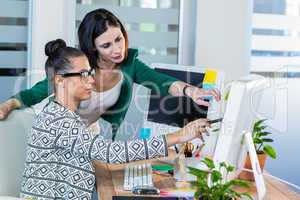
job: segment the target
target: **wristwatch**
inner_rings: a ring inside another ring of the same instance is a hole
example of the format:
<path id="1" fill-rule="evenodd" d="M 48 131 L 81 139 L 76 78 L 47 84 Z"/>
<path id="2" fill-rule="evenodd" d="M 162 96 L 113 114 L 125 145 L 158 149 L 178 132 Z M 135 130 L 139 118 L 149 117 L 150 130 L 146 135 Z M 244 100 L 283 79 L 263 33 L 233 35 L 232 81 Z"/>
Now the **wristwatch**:
<path id="1" fill-rule="evenodd" d="M 183 92 L 184 96 L 189 96 L 186 94 L 186 90 L 188 87 L 192 87 L 191 86 L 186 84 L 183 89 Z"/>

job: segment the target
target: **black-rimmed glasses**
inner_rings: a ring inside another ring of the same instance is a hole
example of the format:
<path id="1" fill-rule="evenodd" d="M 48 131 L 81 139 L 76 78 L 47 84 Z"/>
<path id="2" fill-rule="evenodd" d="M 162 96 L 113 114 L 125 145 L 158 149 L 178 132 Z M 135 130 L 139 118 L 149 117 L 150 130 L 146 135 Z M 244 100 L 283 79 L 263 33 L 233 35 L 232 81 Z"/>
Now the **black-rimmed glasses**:
<path id="1" fill-rule="evenodd" d="M 89 76 L 95 76 L 95 71 L 96 70 L 92 69 L 88 71 L 74 72 L 66 73 L 62 74 L 58 74 L 64 77 L 66 77 L 79 76 L 83 78 L 87 78 Z"/>
<path id="2" fill-rule="evenodd" d="M 90 76 L 94 77 L 96 73 L 94 69 L 92 69 L 88 71 L 74 72 L 59 74 L 57 75 L 61 75 L 63 77 L 67 77 L 80 76 L 81 78 L 81 80 L 86 81 L 88 80 L 86 79 Z"/>

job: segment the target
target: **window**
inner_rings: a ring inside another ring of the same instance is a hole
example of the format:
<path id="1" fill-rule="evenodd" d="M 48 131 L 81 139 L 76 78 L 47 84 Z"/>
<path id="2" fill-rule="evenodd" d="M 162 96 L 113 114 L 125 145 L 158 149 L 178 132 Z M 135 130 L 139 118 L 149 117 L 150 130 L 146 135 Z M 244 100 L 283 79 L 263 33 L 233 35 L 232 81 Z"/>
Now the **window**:
<path id="1" fill-rule="evenodd" d="M 289 71 L 293 71 L 298 68 L 300 69 L 300 0 L 255 0 L 254 5 L 252 47 L 252 58 L 251 63 L 252 67 L 252 71 L 257 71 L 272 72 L 279 71 L 284 68 L 289 67 Z M 296 75 L 292 72 L 287 75 L 291 76 Z"/>
<path id="2" fill-rule="evenodd" d="M 0 102 L 6 99 L 17 91 L 25 88 L 26 84 L 26 79 L 25 74 L 27 67 L 27 31 L 28 1 L 24 0 L 2 0 L 0 8 L 0 84 L 4 84 L 7 86 L 5 88 L 1 87 L 0 92 Z"/>
<path id="3" fill-rule="evenodd" d="M 97 8 L 103 7 L 113 12 L 117 16 L 118 16 L 128 32 L 129 38 L 129 47 L 134 48 L 138 48 L 140 57 L 143 61 L 149 64 L 154 62 L 177 63 L 178 56 L 179 16 L 179 8 L 180 0 L 120 0 L 116 1 L 106 0 L 77 0 L 76 21 L 77 28 L 82 18 L 87 12 Z"/>
<path id="4" fill-rule="evenodd" d="M 268 113 L 265 117 L 269 119 L 269 125 L 274 133 L 274 141 L 273 145 L 280 156 L 275 160 L 267 160 L 267 170 L 271 174 L 297 185 L 300 185 L 299 174 L 299 169 L 295 166 L 299 166 L 299 161 L 290 156 L 298 148 L 299 134 L 299 97 L 298 93 L 299 89 L 300 65 L 300 0 L 254 0 L 253 30 L 252 47 L 252 58 L 251 63 L 252 71 L 271 77 L 272 85 L 265 98 L 261 103 L 262 113 Z M 288 163 L 289 167 L 289 171 L 284 169 L 282 163 Z"/>

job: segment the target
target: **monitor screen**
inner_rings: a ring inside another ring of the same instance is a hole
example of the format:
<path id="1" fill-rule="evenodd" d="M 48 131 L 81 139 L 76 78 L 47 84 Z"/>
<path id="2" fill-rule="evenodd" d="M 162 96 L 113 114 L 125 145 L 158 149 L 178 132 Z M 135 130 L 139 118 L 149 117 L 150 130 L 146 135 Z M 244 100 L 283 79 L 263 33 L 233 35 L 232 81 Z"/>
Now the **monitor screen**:
<path id="1" fill-rule="evenodd" d="M 167 96 L 160 96 L 151 91 L 151 93 L 147 120 L 150 121 L 162 124 L 165 124 L 178 127 L 182 127 L 188 123 L 196 119 L 203 118 L 207 118 L 207 107 L 203 106 L 200 106 L 193 102 L 193 100 L 187 97 L 174 97 L 169 95 Z M 186 82 L 190 84 L 201 88 L 204 77 L 204 73 L 195 72 L 191 72 L 176 70 L 155 68 L 156 71 L 169 75 L 178 79 L 179 80 Z"/>

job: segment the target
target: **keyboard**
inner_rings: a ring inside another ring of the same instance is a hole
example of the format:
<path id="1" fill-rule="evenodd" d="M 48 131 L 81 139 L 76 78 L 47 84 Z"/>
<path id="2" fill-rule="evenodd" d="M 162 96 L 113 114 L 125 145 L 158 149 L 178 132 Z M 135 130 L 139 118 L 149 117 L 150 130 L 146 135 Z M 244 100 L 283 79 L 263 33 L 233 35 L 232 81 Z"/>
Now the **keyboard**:
<path id="1" fill-rule="evenodd" d="M 145 164 L 128 164 L 124 170 L 124 181 L 123 186 L 124 190 L 132 190 L 132 188 L 139 186 L 147 187 L 148 186 L 153 187 L 152 171 L 151 164 L 147 163 L 143 163 Z"/>

